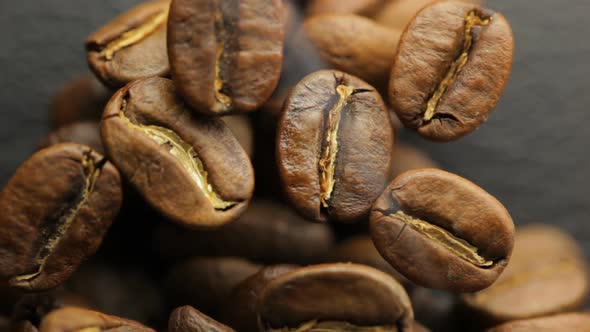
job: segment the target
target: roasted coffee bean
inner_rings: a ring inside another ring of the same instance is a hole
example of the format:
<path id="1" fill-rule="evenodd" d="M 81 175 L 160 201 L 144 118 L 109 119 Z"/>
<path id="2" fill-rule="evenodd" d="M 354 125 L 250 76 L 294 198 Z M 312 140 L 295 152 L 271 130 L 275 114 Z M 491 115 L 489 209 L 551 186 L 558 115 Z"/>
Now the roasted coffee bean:
<path id="1" fill-rule="evenodd" d="M 284 16 L 282 4 L 279 0 L 233 0 L 229 1 L 211 0 L 173 0 L 170 9 L 170 18 L 168 24 L 168 51 L 172 75 L 179 91 L 188 103 L 200 112 L 214 115 L 243 112 L 255 110 L 270 97 L 278 82 L 283 52 Z"/>
<path id="2" fill-rule="evenodd" d="M 387 0 L 313 0 L 306 6 L 306 15 L 310 16 L 326 14 L 354 14 L 366 16 L 371 16 L 378 11 Z"/>
<path id="3" fill-rule="evenodd" d="M 172 225 L 164 224 L 155 230 L 156 246 L 164 258 L 184 258 L 198 255 L 213 256 L 233 256 L 242 257 L 265 263 L 290 263 L 307 264 L 322 261 L 333 247 L 334 237 L 328 225 L 309 223 L 284 205 L 264 200 L 254 200 L 242 217 L 234 222 L 212 230 L 203 230 L 188 232 Z"/>
<path id="4" fill-rule="evenodd" d="M 66 306 L 90 307 L 89 302 L 84 298 L 74 293 L 61 289 L 42 293 L 24 295 L 15 306 L 11 319 L 11 326 L 13 331 L 37 331 L 42 319 L 51 312 Z"/>
<path id="5" fill-rule="evenodd" d="M 325 221 L 329 219 L 342 222 L 356 221 L 367 215 L 371 205 L 385 187 L 391 168 L 391 153 L 393 146 L 393 131 L 388 113 L 379 94 L 370 85 L 355 77 L 338 71 L 324 70 L 309 75 L 296 85 L 286 100 L 279 124 L 277 140 L 277 160 L 283 186 L 289 199 L 299 212 L 308 218 L 317 221 Z"/>
<path id="6" fill-rule="evenodd" d="M 140 5 L 113 20 L 89 36 L 86 42 L 87 56 L 89 66 L 100 80 L 107 85 L 114 88 L 118 88 L 136 79 L 154 76 L 169 76 L 169 67 L 166 46 L 166 25 L 170 0 L 155 0 Z"/>
<path id="7" fill-rule="evenodd" d="M 100 134 L 100 127 L 98 122 L 77 122 L 75 123 L 67 124 L 55 130 L 42 139 L 39 145 L 40 148 L 44 148 L 53 145 L 61 143 L 76 143 L 89 146 L 96 151 L 102 154 L 103 150 Z"/>
<path id="8" fill-rule="evenodd" d="M 487 323 L 497 324 L 513 320 L 537 317 L 558 313 L 572 311 L 579 307 L 587 297 L 589 289 L 589 282 L 587 272 L 588 268 L 581 254 L 581 249 L 573 238 L 554 227 L 543 225 L 531 225 L 517 229 L 514 248 L 510 263 L 498 280 L 489 288 L 477 293 L 463 295 L 462 300 L 470 309 L 483 316 Z"/>
<path id="9" fill-rule="evenodd" d="M 185 306 L 175 309 L 171 314 L 168 327 L 168 332 L 234 332 L 234 330 L 218 322 L 189 306 Z"/>
<path id="10" fill-rule="evenodd" d="M 347 239 L 335 247 L 330 257 L 332 262 L 350 262 L 370 266 L 386 273 L 390 275 L 405 286 L 409 286 L 409 281 L 393 268 L 388 262 L 384 260 L 375 247 L 371 238 L 367 235 L 360 235 Z"/>
<path id="11" fill-rule="evenodd" d="M 343 71 L 367 81 L 377 87 L 385 89 L 389 80 L 393 60 L 395 56 L 402 30 L 395 30 L 382 26 L 367 18 L 361 16 L 340 14 L 341 15 L 323 15 L 311 17 L 304 22 L 304 27 L 306 35 L 317 49 L 322 60 L 330 67 Z"/>
<path id="12" fill-rule="evenodd" d="M 65 288 L 84 297 L 93 305 L 92 309 L 105 313 L 135 320 L 150 325 L 164 323 L 168 318 L 165 308 L 165 304 L 163 292 L 159 287 L 159 283 L 154 282 L 147 274 L 143 266 L 125 262 L 122 266 L 111 261 L 107 262 L 94 262 L 83 265 L 66 284 Z M 135 263 L 140 257 L 132 257 L 131 261 Z M 151 266 L 154 260 L 150 256 Z M 129 220 L 122 219 L 121 218 L 121 223 Z"/>
<path id="13" fill-rule="evenodd" d="M 305 331 L 309 330 L 344 331 L 412 331 L 413 314 L 409 299 L 404 289 L 397 281 L 381 271 L 363 265 L 349 264 L 325 264 L 300 268 L 279 276 L 266 285 L 262 291 L 258 304 L 258 316 L 264 331 Z"/>
<path id="14" fill-rule="evenodd" d="M 63 143 L 41 150 L 20 166 L 8 184 L 0 194 L 0 208 L 3 212 L 0 216 L 0 279 L 7 280 L 11 286 L 28 291 L 46 290 L 62 284 L 78 267 L 82 262 L 96 252 L 120 207 L 122 198 L 119 172 L 104 157 L 86 146 L 69 143 Z"/>
<path id="15" fill-rule="evenodd" d="M 257 308 L 260 294 L 264 287 L 271 281 L 279 276 L 298 268 L 294 265 L 273 265 L 263 268 L 257 273 L 244 280 L 233 289 L 225 305 L 223 315 L 224 321 L 238 331 L 258 331 Z"/>
<path id="16" fill-rule="evenodd" d="M 473 183 L 459 176 L 436 169 L 421 169 L 404 173 L 393 180 L 376 202 L 372 209 L 370 224 L 372 237 L 376 247 L 383 257 L 398 271 L 411 281 L 422 286 L 459 292 L 474 292 L 490 286 L 500 275 L 508 263 L 514 240 L 514 227 L 511 217 L 502 204 L 492 196 Z"/>
<path id="17" fill-rule="evenodd" d="M 70 332 L 74 331 L 78 332 L 95 331 L 105 332 L 112 331 L 155 332 L 154 330 L 134 321 L 126 319 L 108 315 L 98 312 L 80 308 L 72 307 L 67 307 L 52 312 L 43 319 L 39 329 L 40 332 Z"/>
<path id="18" fill-rule="evenodd" d="M 247 155 L 229 130 L 220 119 L 212 118 L 191 114 L 178 98 L 172 80 L 154 77 L 132 82 L 115 94 L 105 109 L 101 126 L 101 134 L 107 154 L 131 183 L 149 203 L 163 214 L 186 227 L 214 227 L 236 220 L 246 208 L 253 192 L 253 170 Z"/>
<path id="19" fill-rule="evenodd" d="M 222 119 L 226 125 L 232 132 L 244 150 L 250 157 L 253 155 L 254 145 L 254 140 L 253 129 L 249 119 L 245 116 L 239 115 L 234 116 L 228 116 L 222 117 Z"/>
<path id="20" fill-rule="evenodd" d="M 407 171 L 425 168 L 437 168 L 437 164 L 424 152 L 414 147 L 400 142 L 396 142 L 393 149 L 393 165 L 391 175 L 392 179 Z"/>
<path id="21" fill-rule="evenodd" d="M 590 315 L 587 313 L 569 313 L 543 317 L 533 319 L 513 321 L 487 330 L 486 332 L 553 332 L 572 331 L 585 332 L 590 331 Z"/>
<path id="22" fill-rule="evenodd" d="M 406 127 L 416 130 L 419 134 L 428 139 L 442 142 L 455 140 L 473 131 L 486 120 L 497 103 L 509 78 L 512 64 L 514 44 L 512 32 L 508 23 L 501 14 L 472 4 L 457 2 L 437 2 L 422 10 L 412 21 L 402 36 L 391 72 L 389 95 L 393 108 Z"/>
<path id="23" fill-rule="evenodd" d="M 226 257 L 218 258 L 209 258 L 201 257 L 189 260 L 172 268 L 169 273 L 164 284 L 171 304 L 174 306 L 185 304 L 189 304 L 208 315 L 217 318 L 219 311 L 227 299 L 232 289 L 241 282 L 260 270 L 261 266 L 252 263 L 243 259 Z"/>
<path id="24" fill-rule="evenodd" d="M 387 1 L 379 10 L 373 18 L 379 23 L 393 28 L 402 30 L 405 29 L 408 24 L 422 8 L 439 0 L 396 0 L 394 1 Z M 480 4 L 484 1 L 478 0 L 453 0 L 456 1 L 470 3 Z"/>
<path id="25" fill-rule="evenodd" d="M 50 117 L 50 123 L 53 128 L 58 128 L 72 123 L 84 121 L 99 121 L 104 108 L 112 94 L 103 84 L 96 79 L 94 75 L 88 74 L 76 78 L 66 83 L 56 94 L 51 102 Z"/>

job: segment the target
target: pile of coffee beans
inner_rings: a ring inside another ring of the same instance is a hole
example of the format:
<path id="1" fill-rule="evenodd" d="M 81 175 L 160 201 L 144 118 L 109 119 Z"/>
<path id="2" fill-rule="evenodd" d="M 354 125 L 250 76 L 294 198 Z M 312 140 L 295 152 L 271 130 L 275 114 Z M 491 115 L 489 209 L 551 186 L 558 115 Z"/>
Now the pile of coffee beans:
<path id="1" fill-rule="evenodd" d="M 567 233 L 543 224 L 516 227 L 503 204 L 475 183 L 439 168 L 425 153 L 398 139 L 402 129 L 434 142 L 453 142 L 476 130 L 492 113 L 510 76 L 514 46 L 511 27 L 504 17 L 476 0 L 158 0 L 146 2 L 113 19 L 88 37 L 85 45 L 90 72 L 67 83 L 54 97 L 50 117 L 53 131 L 40 141 L 39 149 L 19 167 L 0 195 L 0 332 L 199 331 L 251 332 L 590 331 L 590 314 L 579 311 L 589 292 L 588 267 L 578 244 Z"/>

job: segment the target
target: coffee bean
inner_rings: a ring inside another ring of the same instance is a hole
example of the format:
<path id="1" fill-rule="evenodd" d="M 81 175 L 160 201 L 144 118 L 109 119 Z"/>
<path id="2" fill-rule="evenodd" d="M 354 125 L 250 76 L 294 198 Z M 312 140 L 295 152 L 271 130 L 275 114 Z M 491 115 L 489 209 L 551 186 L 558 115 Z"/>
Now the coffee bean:
<path id="1" fill-rule="evenodd" d="M 253 191 L 253 171 L 248 157 L 228 128 L 218 119 L 191 114 L 178 98 L 172 81 L 162 78 L 155 77 L 132 82 L 115 94 L 105 109 L 101 126 L 101 133 L 107 154 L 131 183 L 151 205 L 168 217 L 187 227 L 214 227 L 233 221 L 245 210 Z"/>
<path id="2" fill-rule="evenodd" d="M 20 166 L 0 195 L 0 208 L 3 212 L 0 216 L 0 279 L 7 280 L 12 287 L 30 291 L 46 290 L 62 284 L 78 267 L 82 262 L 96 252 L 120 207 L 122 198 L 119 172 L 104 157 L 86 146 L 69 143 L 63 143 L 41 150 Z"/>
<path id="3" fill-rule="evenodd" d="M 87 58 L 90 67 L 98 78 L 105 84 L 114 88 L 118 88 L 136 79 L 154 76 L 169 76 L 169 67 L 166 46 L 166 25 L 170 0 L 155 0 L 140 5 L 113 20 L 89 36 L 86 42 Z"/>
<path id="4" fill-rule="evenodd" d="M 590 315 L 587 313 L 566 313 L 568 314 L 563 314 L 538 318 L 525 320 L 519 320 L 511 322 L 489 329 L 485 332 L 532 332 L 536 331 L 549 332 L 574 331 L 590 331 Z"/>
<path id="5" fill-rule="evenodd" d="M 260 294 L 266 285 L 274 279 L 298 267 L 294 265 L 283 265 L 273 265 L 262 268 L 259 272 L 246 279 L 236 286 L 232 291 L 226 302 L 223 313 L 224 321 L 234 328 L 238 331 L 258 331 L 257 308 Z"/>
<path id="6" fill-rule="evenodd" d="M 214 115 L 252 111 L 262 105 L 271 95 L 277 84 L 281 67 L 284 34 L 283 9 L 280 0 L 248 0 L 244 1 L 196 0 L 173 0 L 170 9 L 170 18 L 168 24 L 168 49 L 172 74 L 179 91 L 188 103 L 200 112 Z"/>
<path id="7" fill-rule="evenodd" d="M 171 314 L 168 327 L 168 332 L 205 332 L 203 331 L 212 332 L 234 332 L 234 330 L 218 322 L 189 306 L 184 306 L 176 309 Z"/>
<path id="8" fill-rule="evenodd" d="M 556 228 L 548 225 L 530 225 L 517 229 L 514 248 L 510 263 L 498 280 L 489 288 L 474 294 L 466 294 L 462 296 L 464 304 L 493 324 L 492 325 L 513 320 L 537 317 L 563 312 L 573 311 L 581 305 L 587 297 L 589 289 L 589 282 L 587 272 L 587 266 L 581 254 L 581 249 L 572 237 Z"/>
<path id="9" fill-rule="evenodd" d="M 391 169 L 391 153 L 393 145 L 393 131 L 388 114 L 381 98 L 374 88 L 356 77 L 338 71 L 324 70 L 309 75 L 296 85 L 285 102 L 279 125 L 277 139 L 277 160 L 283 186 L 288 198 L 298 211 L 308 218 L 317 221 L 324 221 L 328 219 L 344 222 L 355 221 L 367 215 L 371 205 L 385 186 Z"/>
<path id="10" fill-rule="evenodd" d="M 384 0 L 313 0 L 306 6 L 306 16 L 312 16 L 326 14 L 354 14 L 366 16 L 371 16 L 379 10 L 386 1 Z"/>
<path id="11" fill-rule="evenodd" d="M 197 255 L 216 256 L 231 256 L 242 257 L 266 263 L 292 263 L 303 264 L 316 263 L 323 260 L 333 247 L 335 239 L 328 225 L 310 223 L 292 211 L 285 205 L 265 200 L 254 200 L 245 213 L 236 221 L 218 228 L 210 230 L 187 231 L 178 227 L 164 224 L 155 230 L 156 246 L 164 258 L 185 258 Z M 257 239 L 254 241 L 247 241 L 243 239 Z"/>
<path id="12" fill-rule="evenodd" d="M 156 332 L 154 330 L 134 321 L 126 319 L 108 315 L 98 312 L 80 308 L 72 307 L 67 307 L 52 312 L 43 319 L 39 329 L 40 332 L 59 332 L 82 331 L 122 331 L 145 332 Z"/>
<path id="13" fill-rule="evenodd" d="M 480 290 L 489 286 L 498 278 L 506 266 L 512 250 L 514 238 L 514 227 L 511 217 L 502 204 L 478 186 L 459 176 L 436 169 L 421 169 L 404 173 L 393 180 L 376 202 L 372 209 L 370 225 L 372 237 L 376 247 L 384 258 L 398 271 L 411 281 L 422 286 L 459 292 L 471 292 Z"/>
<path id="14" fill-rule="evenodd" d="M 39 145 L 40 148 L 44 148 L 53 145 L 61 143 L 76 143 L 89 146 L 96 151 L 102 154 L 103 150 L 100 134 L 100 127 L 98 122 L 76 122 L 61 127 L 55 130 L 42 139 Z"/>
<path id="15" fill-rule="evenodd" d="M 284 274 L 271 281 L 263 290 L 259 299 L 258 316 L 265 331 L 304 331 L 308 330 L 363 331 L 412 331 L 413 314 L 409 299 L 404 289 L 397 281 L 381 271 L 361 265 L 351 264 L 325 264 L 300 268 Z"/>
<path id="16" fill-rule="evenodd" d="M 328 66 L 356 76 L 370 83 L 379 88 L 385 88 L 388 82 L 392 64 L 401 34 L 401 30 L 395 30 L 384 27 L 367 18 L 361 16 L 340 14 L 341 15 L 323 15 L 311 17 L 304 22 L 305 33 L 317 49 L 321 58 Z"/>
<path id="17" fill-rule="evenodd" d="M 498 101 L 511 72 L 514 44 L 512 32 L 508 23 L 501 14 L 472 4 L 457 2 L 437 2 L 422 10 L 412 21 L 402 36 L 391 72 L 389 95 L 393 108 L 406 127 L 416 130 L 419 134 L 430 140 L 443 142 L 455 140 L 473 131 L 485 122 Z"/>
<path id="18" fill-rule="evenodd" d="M 68 82 L 58 90 L 51 103 L 50 120 L 52 128 L 58 128 L 72 123 L 84 121 L 99 121 L 105 106 L 112 94 L 108 89 L 92 75 L 88 74 L 83 76 L 78 77 Z"/>
<path id="19" fill-rule="evenodd" d="M 51 291 L 42 293 L 30 294 L 24 295 L 15 306 L 11 319 L 12 331 L 37 331 L 42 319 L 52 311 L 68 306 L 90 307 L 89 302 L 84 298 L 74 293 L 61 289 Z"/>
<path id="20" fill-rule="evenodd" d="M 245 279 L 259 271 L 262 267 L 246 260 L 237 258 L 225 257 L 214 258 L 200 257 L 191 259 L 175 266 L 169 272 L 164 284 L 171 304 L 175 306 L 183 304 L 189 304 L 206 314 L 215 318 L 219 318 L 219 311 L 227 299 L 232 289 Z"/>

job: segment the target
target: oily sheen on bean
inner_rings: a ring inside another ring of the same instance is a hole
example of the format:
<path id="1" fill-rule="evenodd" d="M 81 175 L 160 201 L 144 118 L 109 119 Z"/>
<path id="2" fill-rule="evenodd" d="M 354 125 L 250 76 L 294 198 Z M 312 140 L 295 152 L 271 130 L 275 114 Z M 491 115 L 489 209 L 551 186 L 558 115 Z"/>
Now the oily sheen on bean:
<path id="1" fill-rule="evenodd" d="M 388 186 L 373 206 L 370 221 L 371 235 L 376 247 L 383 257 L 399 272 L 413 282 L 422 286 L 460 292 L 471 292 L 480 290 L 489 286 L 499 277 L 508 263 L 514 241 L 514 226 L 510 215 L 498 200 L 473 183 L 459 176 L 437 169 L 419 169 L 401 174 Z"/>
<path id="2" fill-rule="evenodd" d="M 214 227 L 233 221 L 244 212 L 253 193 L 253 170 L 247 155 L 231 132 L 220 119 L 192 114 L 179 99 L 171 80 L 155 77 L 132 82 L 117 92 L 106 107 L 101 127 L 101 134 L 107 154 L 129 181 L 150 204 L 166 216 L 186 227 Z"/>
<path id="3" fill-rule="evenodd" d="M 53 288 L 63 283 L 76 271 L 80 264 L 96 252 L 112 222 L 118 213 L 122 201 L 121 182 L 119 173 L 111 163 L 104 157 L 87 146 L 64 142 L 39 151 L 21 165 L 0 194 L 0 207 L 3 212 L 0 216 L 0 280 L 7 281 L 10 286 L 27 291 L 39 291 Z"/>
<path id="4" fill-rule="evenodd" d="M 166 49 L 166 24 L 168 16 L 169 0 L 156 0 L 141 4 L 113 20 L 89 36 L 86 42 L 87 58 L 90 67 L 95 74 L 104 84 L 114 88 L 118 88 L 136 79 L 154 76 L 169 76 L 169 67 Z"/>
<path id="5" fill-rule="evenodd" d="M 265 286 L 261 293 L 258 304 L 258 316 L 265 331 L 271 332 L 286 331 L 326 330 L 345 331 L 397 331 L 401 332 L 412 331 L 413 313 L 409 299 L 403 287 L 389 275 L 370 267 L 354 264 L 335 264 L 314 265 L 293 270 L 277 277 Z"/>
<path id="6" fill-rule="evenodd" d="M 387 183 L 391 168 L 391 152 L 393 148 L 393 131 L 388 113 L 380 96 L 373 87 L 360 79 L 342 72 L 333 70 L 322 70 L 309 75 L 295 86 L 285 101 L 282 115 L 278 124 L 277 147 L 277 160 L 283 188 L 294 207 L 307 218 L 317 221 L 333 220 L 343 222 L 355 221 L 367 215 L 372 204 Z"/>
<path id="7" fill-rule="evenodd" d="M 401 38 L 391 72 L 389 92 L 390 101 L 394 110 L 405 126 L 414 130 L 427 139 L 443 142 L 455 140 L 466 135 L 479 127 L 488 117 L 498 102 L 510 75 L 513 60 L 514 42 L 510 25 L 500 13 L 476 5 L 463 2 L 439 1 L 421 10 L 408 26 Z"/>
<path id="8" fill-rule="evenodd" d="M 280 0 L 173 0 L 170 7 L 167 42 L 172 75 L 179 92 L 190 105 L 198 112 L 213 115 L 253 111 L 262 105 L 271 95 L 277 85 L 282 63 L 285 18 Z"/>

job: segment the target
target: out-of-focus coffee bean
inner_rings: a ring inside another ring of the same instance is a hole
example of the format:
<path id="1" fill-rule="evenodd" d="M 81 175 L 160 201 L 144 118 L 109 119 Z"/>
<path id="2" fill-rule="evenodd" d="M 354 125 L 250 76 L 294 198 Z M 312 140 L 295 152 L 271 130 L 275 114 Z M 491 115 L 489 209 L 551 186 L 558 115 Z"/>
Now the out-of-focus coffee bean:
<path id="1" fill-rule="evenodd" d="M 539 224 L 525 226 L 517 229 L 514 248 L 510 263 L 500 277 L 491 287 L 479 292 L 462 296 L 463 303 L 473 311 L 481 316 L 489 326 L 509 321 L 543 316 L 572 311 L 578 308 L 586 300 L 589 290 L 588 268 L 581 254 L 582 250 L 573 238 L 559 229 L 552 226 Z"/>
<path id="2" fill-rule="evenodd" d="M 68 143 L 66 142 L 82 144 L 89 146 L 96 151 L 104 155 L 104 152 L 100 135 L 100 127 L 98 121 L 96 122 L 77 122 L 65 125 L 53 131 L 41 140 L 39 147 L 42 148 L 61 143 Z"/>
<path id="3" fill-rule="evenodd" d="M 304 22 L 305 33 L 317 49 L 322 60 L 331 68 L 337 69 L 358 77 L 366 81 L 381 90 L 385 90 L 389 81 L 391 69 L 402 31 L 382 26 L 367 18 L 361 16 L 349 14 L 342 14 L 338 15 L 323 15 L 311 17 Z"/>
<path id="4" fill-rule="evenodd" d="M 208 258 L 193 258 L 174 267 L 170 270 L 166 278 L 165 285 L 166 293 L 170 301 L 173 306 L 188 304 L 196 308 L 206 314 L 215 318 L 219 317 L 219 312 L 226 301 L 232 289 L 242 281 L 259 271 L 261 266 L 252 263 L 243 259 L 226 257 Z"/>
<path id="5" fill-rule="evenodd" d="M 567 314 L 562 314 L 531 319 L 512 321 L 487 330 L 486 332 L 551 332 L 574 331 L 585 332 L 590 330 L 590 314 L 586 313 L 565 313 Z"/>
<path id="6" fill-rule="evenodd" d="M 108 262 L 90 262 L 77 271 L 66 285 L 66 289 L 70 290 L 76 294 L 79 294 L 92 303 L 95 309 L 104 313 L 132 319 L 149 325 L 162 323 L 168 319 L 167 314 L 164 316 L 165 306 L 164 299 L 159 284 L 150 279 L 142 270 L 141 266 L 130 266 L 122 267 Z"/>
<path id="7" fill-rule="evenodd" d="M 377 12 L 387 1 L 385 0 L 313 0 L 306 6 L 306 15 L 310 16 L 326 14 L 354 14 L 366 16 L 371 16 Z"/>
<path id="8" fill-rule="evenodd" d="M 101 116 L 104 108 L 112 94 L 108 89 L 91 74 L 87 74 L 73 79 L 69 81 L 62 87 L 58 91 L 52 99 L 50 111 L 50 123 L 52 128 L 57 128 L 69 124 L 82 121 L 100 121 Z"/>

